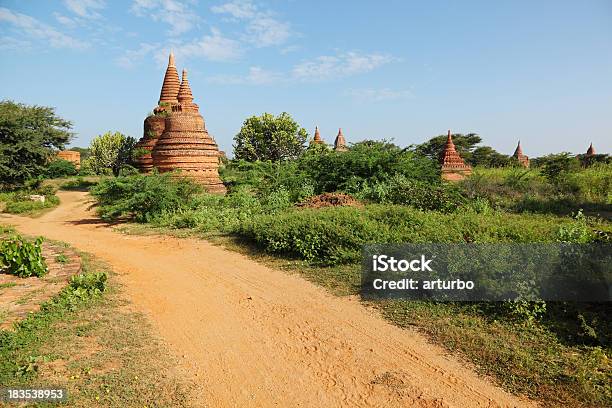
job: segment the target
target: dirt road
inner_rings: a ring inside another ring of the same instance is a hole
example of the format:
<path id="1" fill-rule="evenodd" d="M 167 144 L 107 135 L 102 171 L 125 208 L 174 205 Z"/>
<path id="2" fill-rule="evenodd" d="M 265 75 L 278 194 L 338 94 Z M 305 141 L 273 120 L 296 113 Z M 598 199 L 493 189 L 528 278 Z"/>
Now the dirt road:
<path id="1" fill-rule="evenodd" d="M 526 406 L 532 404 L 510 395 L 483 379 L 416 333 L 393 326 L 354 300 L 335 297 L 307 281 L 261 265 L 243 256 L 199 240 L 157 236 L 125 236 L 102 224 L 88 208 L 86 193 L 60 192 L 61 206 L 37 219 L 0 215 L 0 222 L 15 225 L 19 231 L 65 241 L 110 263 L 118 273 L 136 307 L 144 312 L 201 389 L 202 406 L 217 407 L 462 407 Z"/>

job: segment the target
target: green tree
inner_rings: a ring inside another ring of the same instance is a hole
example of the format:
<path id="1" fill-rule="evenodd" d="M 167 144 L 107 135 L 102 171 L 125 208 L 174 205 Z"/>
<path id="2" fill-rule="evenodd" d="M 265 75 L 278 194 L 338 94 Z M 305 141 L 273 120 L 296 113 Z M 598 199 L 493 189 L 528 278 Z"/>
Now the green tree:
<path id="1" fill-rule="evenodd" d="M 89 155 L 90 157 L 90 152 L 89 148 L 73 147 L 68 150 L 79 152 L 81 161 L 88 159 Z"/>
<path id="2" fill-rule="evenodd" d="M 308 135 L 307 131 L 299 126 L 288 113 L 284 112 L 277 116 L 267 113 L 260 116 L 253 116 L 246 119 L 240 131 L 234 138 L 234 158 L 249 161 L 264 161 L 269 160 L 274 162 L 294 159 L 300 156 L 305 150 L 305 145 Z"/>
<path id="3" fill-rule="evenodd" d="M 77 170 L 75 166 L 72 162 L 66 160 L 60 159 L 50 161 L 47 168 L 46 176 L 50 178 L 57 178 L 75 175 L 77 174 Z"/>
<path id="4" fill-rule="evenodd" d="M 133 165 L 134 155 L 136 140 L 132 137 L 124 135 L 119 132 L 108 132 L 98 136 L 92 140 L 89 150 L 90 150 L 89 165 L 96 174 L 108 174 L 112 172 L 113 175 L 118 176 L 122 168 Z"/>
<path id="5" fill-rule="evenodd" d="M 532 162 L 535 166 L 539 167 L 542 173 L 548 180 L 555 184 L 563 178 L 566 173 L 578 171 L 580 168 L 580 160 L 572 154 L 568 152 L 562 152 L 564 153 L 552 154 L 534 159 Z"/>
<path id="6" fill-rule="evenodd" d="M 467 134 L 452 134 L 453 143 L 454 143 L 457 151 L 463 159 L 469 162 L 472 156 L 472 152 L 476 149 L 477 145 L 482 141 L 481 137 L 475 133 L 471 133 Z M 426 142 L 416 146 L 415 151 L 420 154 L 424 155 L 437 162 L 439 159 L 443 150 L 447 139 L 447 135 L 440 135 L 432 138 Z"/>
<path id="7" fill-rule="evenodd" d="M 57 149 L 62 149 L 70 140 L 73 134 L 69 131 L 72 127 L 72 123 L 57 116 L 54 108 L 33 105 L 31 106 L 6 100 L 0 102 L 0 188 L 13 188 L 23 186 L 27 180 L 40 177 L 46 172 L 46 165 Z"/>
<path id="8" fill-rule="evenodd" d="M 474 149 L 468 162 L 470 164 L 473 166 L 498 167 L 502 167 L 507 166 L 513 164 L 511 157 L 500 153 L 491 147 L 487 146 L 479 146 Z"/>

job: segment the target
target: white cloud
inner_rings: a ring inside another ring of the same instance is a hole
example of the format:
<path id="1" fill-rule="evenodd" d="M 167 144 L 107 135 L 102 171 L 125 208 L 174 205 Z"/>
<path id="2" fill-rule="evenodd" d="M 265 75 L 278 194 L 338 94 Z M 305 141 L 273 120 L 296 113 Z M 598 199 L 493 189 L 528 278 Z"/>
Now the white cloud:
<path id="1" fill-rule="evenodd" d="M 79 25 L 80 25 L 80 23 L 74 19 L 68 17 L 54 11 L 53 15 L 58 22 L 59 23 L 64 26 L 68 28 L 73 28 Z"/>
<path id="2" fill-rule="evenodd" d="M 311 61 L 305 61 L 296 65 L 293 69 L 292 74 L 295 79 L 306 81 L 312 81 L 329 79 L 348 76 L 356 74 L 365 73 L 369 72 L 381 66 L 390 63 L 396 59 L 392 56 L 384 54 L 363 54 L 355 52 L 349 52 L 331 56 L 320 56 Z"/>
<path id="3" fill-rule="evenodd" d="M 13 12 L 6 8 L 0 8 L 0 22 L 5 22 L 11 24 L 16 31 L 22 36 L 47 41 L 50 46 L 56 48 L 67 48 L 80 49 L 87 48 L 89 44 L 60 32 L 54 28 L 34 18 L 24 14 Z"/>
<path id="4" fill-rule="evenodd" d="M 208 82 L 217 84 L 244 85 L 242 84 L 251 85 L 265 85 L 277 83 L 285 81 L 285 79 L 280 73 L 266 70 L 260 67 L 254 66 L 249 68 L 249 72 L 246 76 L 224 75 L 213 76 L 208 78 Z"/>
<path id="5" fill-rule="evenodd" d="M 301 62 L 287 72 L 280 72 L 270 71 L 257 66 L 251 67 L 246 75 L 220 75 L 209 77 L 208 81 L 213 83 L 234 85 L 239 84 L 259 85 L 326 80 L 369 72 L 383 65 L 395 60 L 395 58 L 388 55 L 376 54 L 361 54 L 354 52 L 340 53 L 336 56 L 321 56 L 314 59 L 315 62 Z M 360 90 L 360 96 L 378 100 L 398 98 L 408 96 L 408 91 L 393 91 L 389 89 L 381 89 L 377 90 Z M 357 97 L 357 89 L 353 96 Z"/>
<path id="6" fill-rule="evenodd" d="M 7 36 L 2 36 L 4 37 L 0 37 L 0 50 L 11 50 L 16 51 L 29 49 L 31 46 L 30 42 L 28 41 Z"/>
<path id="7" fill-rule="evenodd" d="M 64 0 L 64 5 L 72 12 L 78 16 L 82 18 L 93 19 L 97 19 L 102 16 L 97 11 L 104 9 L 106 5 L 104 0 Z"/>
<path id="8" fill-rule="evenodd" d="M 239 42 L 223 36 L 219 30 L 212 28 L 210 34 L 206 35 L 199 39 L 191 42 L 180 44 L 173 44 L 172 47 L 177 59 L 182 61 L 193 58 L 204 58 L 211 61 L 228 61 L 237 59 L 243 54 Z"/>
<path id="9" fill-rule="evenodd" d="M 115 61 L 118 65 L 124 68 L 130 69 L 137 65 L 148 55 L 152 53 L 157 49 L 159 45 L 155 44 L 141 43 L 138 49 L 134 50 L 128 50 L 120 57 Z"/>
<path id="10" fill-rule="evenodd" d="M 237 21 L 246 23 L 246 31 L 243 39 L 257 47 L 266 47 L 284 44 L 291 35 L 290 25 L 275 18 L 274 13 L 268 10 L 262 10 L 250 0 L 236 0 L 220 5 L 211 7 L 211 12 L 226 15 Z"/>
<path id="11" fill-rule="evenodd" d="M 189 8 L 195 3 L 190 0 L 180 1 L 182 0 L 134 0 L 131 11 L 138 16 L 148 16 L 154 21 L 160 21 L 169 25 L 170 29 L 168 33 L 172 36 L 177 36 L 189 31 L 197 24 L 198 16 L 194 11 Z"/>
<path id="12" fill-rule="evenodd" d="M 224 37 L 218 29 L 211 29 L 210 34 L 194 41 L 182 43 L 175 41 L 166 44 L 152 43 L 141 43 L 137 49 L 126 51 L 123 55 L 116 59 L 116 63 L 123 68 L 131 68 L 137 65 L 143 61 L 145 57 L 152 55 L 154 59 L 159 66 L 166 66 L 169 52 L 172 51 L 175 55 L 176 59 L 183 67 L 189 59 L 203 58 L 210 61 L 228 61 L 238 59 L 242 54 L 242 49 L 237 41 Z"/>
<path id="13" fill-rule="evenodd" d="M 366 88 L 364 89 L 350 89 L 345 93 L 353 98 L 360 101 L 385 101 L 405 99 L 414 97 L 413 93 L 409 90 L 395 90 L 388 88 L 382 88 L 378 89 L 372 88 Z"/>

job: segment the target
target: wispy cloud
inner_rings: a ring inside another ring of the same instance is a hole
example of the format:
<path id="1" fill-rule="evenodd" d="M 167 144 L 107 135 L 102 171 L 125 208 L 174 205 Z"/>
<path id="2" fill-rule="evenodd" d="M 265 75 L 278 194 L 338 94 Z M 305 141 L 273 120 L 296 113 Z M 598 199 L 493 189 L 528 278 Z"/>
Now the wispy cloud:
<path id="1" fill-rule="evenodd" d="M 2 36 L 0 39 L 0 50 L 12 50 L 10 51 L 29 50 L 31 47 L 31 43 L 28 41 L 8 36 Z"/>
<path id="2" fill-rule="evenodd" d="M 291 35 L 290 25 L 276 18 L 274 13 L 269 10 L 262 10 L 260 7 L 249 0 L 235 0 L 223 4 L 211 7 L 213 13 L 225 15 L 234 20 L 246 24 L 246 28 L 243 40 L 251 44 L 256 47 L 264 47 L 280 45 L 285 43 Z"/>
<path id="3" fill-rule="evenodd" d="M 396 59 L 392 56 L 380 54 L 363 54 L 355 52 L 339 53 L 335 56 L 320 56 L 311 61 L 299 63 L 286 72 L 271 71 L 260 67 L 251 67 L 246 75 L 220 75 L 208 77 L 208 81 L 213 83 L 234 85 L 235 84 L 262 85 L 296 82 L 305 82 L 330 80 L 369 72 Z M 380 89 L 377 94 L 374 90 L 369 90 L 370 96 L 382 100 L 406 95 L 394 94 L 390 89 Z M 364 97 L 366 91 L 362 90 Z"/>
<path id="4" fill-rule="evenodd" d="M 171 47 L 178 58 L 182 60 L 186 60 L 194 58 L 203 58 L 212 61 L 229 61 L 238 59 L 243 52 L 239 42 L 235 40 L 223 36 L 219 30 L 212 28 L 210 34 L 206 35 L 192 42 L 173 44 Z"/>
<path id="5" fill-rule="evenodd" d="M 106 5 L 104 0 L 64 0 L 63 2 L 66 7 L 73 13 L 77 15 L 78 17 L 86 19 L 97 19 L 102 17 L 98 11 L 104 9 Z"/>
<path id="6" fill-rule="evenodd" d="M 210 77 L 206 80 L 211 83 L 219 84 L 244 85 L 267 85 L 282 82 L 286 79 L 280 73 L 266 70 L 257 66 L 249 68 L 248 74 L 243 76 L 235 75 L 219 75 Z"/>
<path id="7" fill-rule="evenodd" d="M 0 22 L 5 22 L 11 25 L 14 30 L 22 37 L 40 40 L 47 42 L 51 47 L 58 48 L 65 48 L 80 49 L 87 48 L 89 44 L 65 34 L 59 31 L 53 27 L 25 14 L 14 12 L 6 8 L 0 8 Z"/>
<path id="8" fill-rule="evenodd" d="M 191 8 L 195 2 L 191 0 L 134 0 L 131 11 L 138 16 L 147 16 L 154 21 L 160 21 L 170 26 L 168 33 L 172 36 L 177 36 L 189 31 L 197 25 L 198 16 Z"/>
<path id="9" fill-rule="evenodd" d="M 346 94 L 356 100 L 361 101 L 376 101 L 374 102 L 406 99 L 414 97 L 413 93 L 409 90 L 396 90 L 388 88 L 365 88 L 363 89 L 349 89 Z"/>
<path id="10" fill-rule="evenodd" d="M 175 40 L 165 44 L 155 43 L 141 43 L 138 48 L 126 51 L 115 61 L 118 65 L 124 68 L 132 68 L 140 64 L 147 56 L 152 55 L 157 64 L 161 66 L 167 63 L 168 54 L 171 50 L 175 55 L 177 60 L 184 64 L 190 60 L 202 58 L 211 61 L 229 61 L 238 59 L 242 54 L 242 50 L 238 41 L 224 37 L 219 30 L 212 28 L 210 34 L 189 42 L 179 42 Z"/>
<path id="11" fill-rule="evenodd" d="M 120 66 L 128 69 L 132 68 L 136 66 L 148 55 L 155 52 L 159 48 L 158 44 L 141 43 L 137 49 L 132 50 L 128 50 L 121 56 L 115 62 Z"/>
<path id="12" fill-rule="evenodd" d="M 305 61 L 295 66 L 292 71 L 293 77 L 299 80 L 308 81 L 314 81 L 330 79 L 369 72 L 395 60 L 395 58 L 386 54 L 366 54 L 355 52 L 347 52 L 331 56 L 320 56 L 310 61 Z"/>

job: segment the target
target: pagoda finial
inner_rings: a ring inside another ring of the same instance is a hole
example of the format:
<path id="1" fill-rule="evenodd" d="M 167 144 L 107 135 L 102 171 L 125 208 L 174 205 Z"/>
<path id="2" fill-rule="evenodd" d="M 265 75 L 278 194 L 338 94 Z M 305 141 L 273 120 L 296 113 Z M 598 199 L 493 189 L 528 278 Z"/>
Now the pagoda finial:
<path id="1" fill-rule="evenodd" d="M 178 73 L 174 64 L 174 56 L 172 52 L 170 52 L 168 66 L 166 70 L 162 87 L 159 101 L 159 105 L 166 104 L 177 104 L 177 97 L 179 90 L 180 86 L 180 82 L 179 78 Z"/>
<path id="2" fill-rule="evenodd" d="M 314 141 L 318 141 L 317 142 L 321 141 L 321 138 L 318 126 L 315 127 Z"/>
<path id="3" fill-rule="evenodd" d="M 334 150 L 339 151 L 344 151 L 348 150 L 346 146 L 346 142 L 342 132 L 342 128 L 339 128 L 339 130 L 336 138 L 334 144 Z"/>
<path id="4" fill-rule="evenodd" d="M 184 104 L 193 102 L 193 97 L 192 92 L 189 85 L 187 74 L 187 70 L 183 68 L 182 74 L 182 78 L 178 95 L 178 99 L 179 103 Z"/>
<path id="5" fill-rule="evenodd" d="M 586 154 L 587 156 L 591 156 L 595 155 L 595 152 L 592 142 L 591 142 Z"/>
<path id="6" fill-rule="evenodd" d="M 514 155 L 516 157 L 522 156 L 523 154 L 520 141 L 519 139 L 517 146 L 515 150 Z"/>

